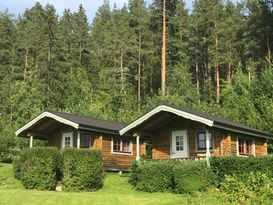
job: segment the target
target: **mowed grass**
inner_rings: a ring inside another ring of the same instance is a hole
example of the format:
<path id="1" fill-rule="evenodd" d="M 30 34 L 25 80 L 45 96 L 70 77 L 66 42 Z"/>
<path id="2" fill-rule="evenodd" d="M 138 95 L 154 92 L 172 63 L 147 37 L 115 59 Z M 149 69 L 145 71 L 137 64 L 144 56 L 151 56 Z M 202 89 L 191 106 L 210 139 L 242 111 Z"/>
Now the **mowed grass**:
<path id="1" fill-rule="evenodd" d="M 169 205 L 179 205 L 177 204 L 194 205 L 215 205 L 224 204 L 220 197 L 213 193 L 190 195 L 183 195 L 168 193 L 147 193 L 135 191 L 132 186 L 128 182 L 128 174 L 120 175 L 116 173 L 107 173 L 105 179 L 103 189 L 95 192 L 82 192 L 78 193 L 72 192 L 66 192 L 46 191 L 28 190 L 24 189 L 18 180 L 13 177 L 12 165 L 0 163 L 0 204 L 3 205 L 70 205 L 91 205 L 139 205 L 156 205 L 160 204 Z"/>

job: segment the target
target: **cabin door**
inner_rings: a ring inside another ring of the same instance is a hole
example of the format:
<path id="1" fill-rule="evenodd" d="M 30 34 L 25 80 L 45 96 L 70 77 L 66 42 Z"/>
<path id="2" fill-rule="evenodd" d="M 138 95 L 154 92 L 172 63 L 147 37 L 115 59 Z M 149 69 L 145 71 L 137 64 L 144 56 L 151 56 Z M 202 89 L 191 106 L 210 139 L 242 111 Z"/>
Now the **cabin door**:
<path id="1" fill-rule="evenodd" d="M 187 131 L 185 130 L 180 130 L 178 131 L 174 131 L 172 132 L 171 149 L 171 158 L 188 158 L 188 148 Z"/>

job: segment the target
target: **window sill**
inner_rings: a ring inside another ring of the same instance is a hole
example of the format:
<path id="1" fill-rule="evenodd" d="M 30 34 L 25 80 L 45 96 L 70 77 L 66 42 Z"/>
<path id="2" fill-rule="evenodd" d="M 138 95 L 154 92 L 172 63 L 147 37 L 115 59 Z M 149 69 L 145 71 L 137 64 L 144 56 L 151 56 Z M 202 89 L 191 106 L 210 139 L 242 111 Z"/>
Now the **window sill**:
<path id="1" fill-rule="evenodd" d="M 134 153 L 124 152 L 118 152 L 112 151 L 111 154 L 123 155 L 127 155 L 132 156 L 133 154 Z"/>
<path id="2" fill-rule="evenodd" d="M 256 155 L 252 154 L 238 154 L 238 156 L 243 157 L 254 157 Z"/>
<path id="3" fill-rule="evenodd" d="M 195 152 L 199 153 L 203 153 L 201 152 L 206 153 L 206 150 L 195 150 Z M 210 152 L 214 152 L 216 150 L 214 149 L 210 149 Z"/>

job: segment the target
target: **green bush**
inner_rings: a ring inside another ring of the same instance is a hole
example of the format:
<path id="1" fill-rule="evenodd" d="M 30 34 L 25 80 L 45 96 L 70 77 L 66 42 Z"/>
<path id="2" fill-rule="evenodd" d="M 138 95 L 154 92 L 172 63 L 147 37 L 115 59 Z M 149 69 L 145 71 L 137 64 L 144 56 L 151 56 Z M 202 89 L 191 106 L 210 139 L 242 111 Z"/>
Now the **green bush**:
<path id="1" fill-rule="evenodd" d="M 251 172 L 260 172 L 267 175 L 267 176 L 272 178 L 273 176 L 273 156 L 268 155 L 270 156 L 254 157 L 213 157 L 210 159 L 210 163 L 212 172 L 216 175 L 216 181 L 215 181 L 217 185 L 222 182 L 226 175 L 235 175 L 238 177 L 243 177 Z"/>
<path id="2" fill-rule="evenodd" d="M 131 174 L 130 175 L 129 179 L 129 183 L 133 185 L 134 186 L 136 186 L 138 181 L 138 177 L 139 173 L 138 174 L 139 169 L 138 169 L 140 162 L 136 160 L 134 161 L 133 161 L 130 167 Z"/>
<path id="3" fill-rule="evenodd" d="M 234 176 L 229 175 L 225 176 L 223 180 L 220 184 L 220 188 L 225 194 L 225 200 L 228 202 L 238 204 L 272 204 L 273 196 L 273 184 L 271 179 L 265 174 L 258 172 L 251 172 L 244 177 L 233 175 Z"/>
<path id="4" fill-rule="evenodd" d="M 21 167 L 22 165 L 20 156 L 16 156 L 18 157 L 14 157 L 12 161 L 13 169 L 13 173 L 15 178 L 19 180 L 20 180 L 21 176 Z"/>
<path id="5" fill-rule="evenodd" d="M 30 189 L 50 190 L 54 190 L 55 188 L 58 175 L 58 169 L 60 161 L 60 152 L 56 148 L 46 147 L 32 147 L 34 148 L 29 148 L 22 150 L 21 155 L 21 168 L 19 174 L 21 182 L 25 188 Z"/>
<path id="6" fill-rule="evenodd" d="M 146 161 L 140 162 L 138 166 L 133 174 L 137 174 L 138 175 L 133 177 L 133 178 L 136 185 L 136 189 L 140 191 L 153 192 L 161 192 L 168 191 L 172 190 L 173 182 L 173 168 L 174 162 L 166 160 L 160 160 L 156 161 L 150 160 L 152 161 Z"/>
<path id="7" fill-rule="evenodd" d="M 177 193 L 191 193 L 204 190 L 210 185 L 213 180 L 213 175 L 211 171 L 207 165 L 205 161 L 184 161 L 186 162 L 178 163 L 176 164 L 173 169 L 174 177 L 174 184 L 175 190 L 173 190 Z"/>
<path id="8" fill-rule="evenodd" d="M 69 191 L 90 191 L 100 189 L 103 185 L 103 172 L 102 153 L 100 150 L 80 149 L 72 148 L 63 150 L 63 166 L 62 170 L 63 174 L 63 180 L 64 190 Z"/>

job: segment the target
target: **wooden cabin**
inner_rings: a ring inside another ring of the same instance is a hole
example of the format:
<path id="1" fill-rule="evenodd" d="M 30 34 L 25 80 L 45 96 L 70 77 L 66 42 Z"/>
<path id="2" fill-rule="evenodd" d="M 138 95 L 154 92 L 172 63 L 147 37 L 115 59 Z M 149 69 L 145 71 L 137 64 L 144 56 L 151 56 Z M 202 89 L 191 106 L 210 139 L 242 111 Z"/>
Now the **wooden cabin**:
<path id="1" fill-rule="evenodd" d="M 101 149 L 103 153 L 103 159 L 105 168 L 111 170 L 128 170 L 129 167 L 133 160 L 138 160 L 142 155 L 146 154 L 146 141 L 149 140 L 152 144 L 152 159 L 179 159 L 183 160 L 192 159 L 203 159 L 212 156 L 260 156 L 267 155 L 267 139 L 273 139 L 273 135 L 269 133 L 240 124 L 230 120 L 183 108 L 171 105 L 164 104 L 159 106 L 127 125 L 123 123 L 97 119 L 90 117 L 74 115 L 62 112 L 46 111 L 41 114 L 25 125 L 16 132 L 16 135 L 30 138 L 30 147 L 32 147 L 33 139 L 39 139 L 48 140 L 49 145 L 60 148 L 73 147 L 82 148 Z"/>
<path id="2" fill-rule="evenodd" d="M 103 153 L 103 157 L 104 167 L 109 170 L 128 170 L 129 167 L 132 161 L 139 159 L 143 152 L 143 148 L 142 150 L 143 143 L 139 144 L 139 153 L 137 153 L 136 146 L 136 138 L 130 135 L 126 135 L 120 136 L 119 130 L 126 125 L 123 123 L 98 119 L 90 117 L 77 115 L 47 110 L 38 116 L 17 131 L 16 132 L 17 136 L 30 138 L 30 147 L 33 147 L 33 139 L 47 140 L 49 145 L 61 149 L 71 147 L 82 148 L 101 149 Z"/>

